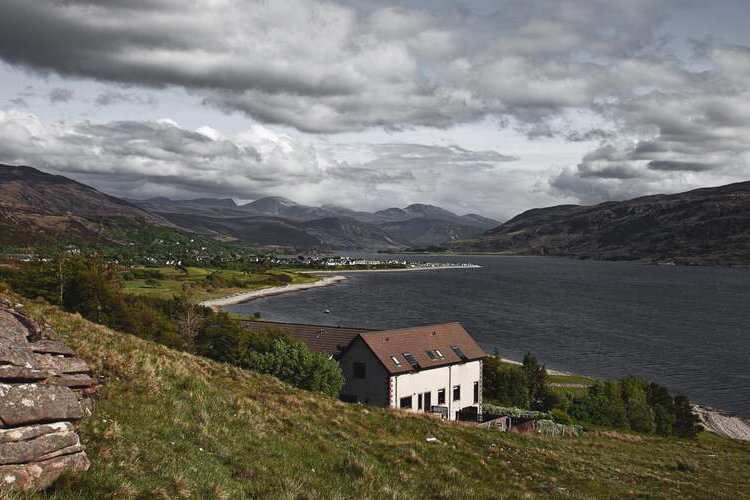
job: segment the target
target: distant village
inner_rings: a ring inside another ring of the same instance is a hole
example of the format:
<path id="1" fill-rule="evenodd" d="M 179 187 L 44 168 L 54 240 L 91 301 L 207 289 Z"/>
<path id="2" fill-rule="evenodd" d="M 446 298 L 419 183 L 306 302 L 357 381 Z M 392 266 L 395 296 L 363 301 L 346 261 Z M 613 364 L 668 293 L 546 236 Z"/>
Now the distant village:
<path id="1" fill-rule="evenodd" d="M 316 270 L 375 270 L 379 269 L 408 270 L 454 268 L 477 268 L 481 266 L 467 262 L 456 263 L 411 261 L 403 259 L 390 258 L 384 259 L 338 255 L 303 254 L 291 255 L 257 254 L 243 251 L 233 252 L 219 252 L 191 239 L 185 242 L 156 239 L 152 244 L 172 249 L 167 251 L 150 251 L 128 256 L 116 255 L 109 256 L 109 260 L 122 264 L 136 264 L 152 266 L 165 266 L 180 267 L 185 266 L 208 267 L 224 267 L 228 264 L 264 267 L 277 267 Z M 54 256 L 29 253 L 6 253 L 4 258 L 21 262 L 44 261 L 52 261 Z M 75 256 L 86 254 L 86 249 L 70 244 L 61 248 L 57 253 Z"/>

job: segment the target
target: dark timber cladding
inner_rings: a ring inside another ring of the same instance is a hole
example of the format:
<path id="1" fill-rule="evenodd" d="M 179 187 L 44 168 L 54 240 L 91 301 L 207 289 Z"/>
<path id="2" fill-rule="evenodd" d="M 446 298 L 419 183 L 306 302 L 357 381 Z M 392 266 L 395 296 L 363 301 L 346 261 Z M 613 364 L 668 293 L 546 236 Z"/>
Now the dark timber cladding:
<path id="1" fill-rule="evenodd" d="M 247 320 L 241 322 L 244 327 L 252 331 L 260 332 L 266 330 L 282 331 L 290 337 L 305 343 L 312 351 L 336 355 L 349 345 L 358 334 L 370 331 L 366 329 L 359 328 L 337 327 L 314 325 Z"/>
<path id="2" fill-rule="evenodd" d="M 362 339 L 391 374 L 405 373 L 419 369 L 427 369 L 486 358 L 486 354 L 460 324 L 456 323 L 439 324 L 384 331 L 371 331 L 359 333 Z M 397 363 L 392 358 L 397 359 Z"/>

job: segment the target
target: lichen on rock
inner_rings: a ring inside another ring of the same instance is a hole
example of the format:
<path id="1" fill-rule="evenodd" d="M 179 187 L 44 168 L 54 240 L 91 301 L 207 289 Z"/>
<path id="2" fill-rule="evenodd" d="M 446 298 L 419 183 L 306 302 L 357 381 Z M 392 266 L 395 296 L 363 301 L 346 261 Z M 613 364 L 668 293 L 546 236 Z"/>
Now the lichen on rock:
<path id="1" fill-rule="evenodd" d="M 55 333 L 48 327 L 40 327 L 33 320 L 9 305 L 7 301 L 0 305 L 0 492 L 9 489 L 24 490 L 44 488 L 63 473 L 70 470 L 88 470 L 89 462 L 73 423 L 90 413 L 98 387 L 85 361 L 76 357 L 74 352 L 54 337 Z"/>

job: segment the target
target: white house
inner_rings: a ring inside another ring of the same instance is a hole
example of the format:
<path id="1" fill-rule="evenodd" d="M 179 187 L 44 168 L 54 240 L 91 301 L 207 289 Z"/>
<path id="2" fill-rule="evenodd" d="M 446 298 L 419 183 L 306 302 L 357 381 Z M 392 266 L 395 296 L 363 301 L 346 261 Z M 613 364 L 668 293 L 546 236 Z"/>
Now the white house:
<path id="1" fill-rule="evenodd" d="M 417 412 L 429 412 L 441 414 L 446 419 L 454 420 L 460 417 L 470 419 L 482 414 L 482 361 L 487 356 L 460 323 L 450 323 L 381 331 L 354 328 L 255 321 L 244 321 L 243 325 L 251 331 L 274 330 L 282 331 L 289 336 L 306 343 L 311 350 L 327 354 L 338 360 L 346 381 L 340 395 L 344 401 L 396 408 Z"/>
<path id="2" fill-rule="evenodd" d="M 337 356 L 346 380 L 341 393 L 342 400 L 420 412 L 438 413 L 451 420 L 459 418 L 474 418 L 482 412 L 482 360 L 486 355 L 464 328 L 458 323 L 449 323 L 383 331 L 368 331 L 359 333 L 345 349 Z"/>

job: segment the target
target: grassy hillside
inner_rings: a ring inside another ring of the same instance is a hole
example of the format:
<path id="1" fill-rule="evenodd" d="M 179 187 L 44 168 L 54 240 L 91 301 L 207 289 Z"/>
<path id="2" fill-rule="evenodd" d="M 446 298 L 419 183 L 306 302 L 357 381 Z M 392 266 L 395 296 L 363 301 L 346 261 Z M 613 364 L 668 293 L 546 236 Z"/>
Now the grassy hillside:
<path id="1" fill-rule="evenodd" d="M 611 496 L 737 498 L 750 492 L 750 445 L 705 434 L 692 441 L 593 431 L 582 438 L 545 438 L 535 435 L 503 434 L 462 424 L 441 423 L 429 418 L 346 404 L 293 388 L 272 378 L 256 375 L 103 328 L 47 305 L 28 304 L 31 315 L 45 318 L 107 382 L 95 415 L 81 424 L 81 433 L 93 465 L 87 473 L 65 477 L 40 496 L 44 498 L 239 498 L 250 497 L 295 498 L 516 498 L 542 496 L 579 497 Z M 439 442 L 425 441 L 434 436 Z"/>

